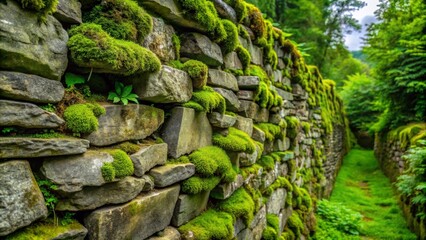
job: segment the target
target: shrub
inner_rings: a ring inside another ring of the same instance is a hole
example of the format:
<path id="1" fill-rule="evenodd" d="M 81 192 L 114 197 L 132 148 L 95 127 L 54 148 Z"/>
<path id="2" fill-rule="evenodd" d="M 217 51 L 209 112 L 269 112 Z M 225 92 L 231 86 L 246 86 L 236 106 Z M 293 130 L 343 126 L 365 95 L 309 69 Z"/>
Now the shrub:
<path id="1" fill-rule="evenodd" d="M 212 139 L 214 144 L 228 151 L 239 152 L 245 152 L 250 153 L 250 154 L 254 152 L 256 147 L 253 140 L 248 135 L 248 134 L 242 131 L 232 127 L 230 127 L 229 130 L 229 134 L 226 136 L 220 135 L 222 134 L 216 133 L 214 134 Z"/>
<path id="2" fill-rule="evenodd" d="M 339 204 L 334 204 L 324 199 L 319 201 L 318 204 L 317 214 L 332 227 L 342 232 L 353 235 L 359 235 L 360 223 L 362 216 L 361 214 L 345 207 Z"/>
<path id="3" fill-rule="evenodd" d="M 98 121 L 97 117 L 105 113 L 105 109 L 98 104 L 76 104 L 74 105 L 68 106 L 64 112 L 64 118 L 66 122 L 66 127 L 73 132 L 78 134 L 83 133 L 90 133 L 98 129 Z"/>

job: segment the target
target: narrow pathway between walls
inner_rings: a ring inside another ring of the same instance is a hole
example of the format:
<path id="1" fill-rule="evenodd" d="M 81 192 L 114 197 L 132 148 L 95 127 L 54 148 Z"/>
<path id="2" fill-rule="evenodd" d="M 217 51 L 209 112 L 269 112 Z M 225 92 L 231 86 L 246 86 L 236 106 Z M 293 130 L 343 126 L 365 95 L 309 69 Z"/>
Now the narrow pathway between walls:
<path id="1" fill-rule="evenodd" d="M 410 232 L 403 217 L 389 179 L 381 172 L 377 160 L 375 159 L 373 151 L 367 150 L 353 149 L 345 158 L 341 169 L 337 178 L 336 184 L 330 199 L 331 203 L 340 203 L 346 207 L 361 213 L 362 214 L 360 239 L 373 239 L 394 240 L 416 239 L 416 236 Z"/>

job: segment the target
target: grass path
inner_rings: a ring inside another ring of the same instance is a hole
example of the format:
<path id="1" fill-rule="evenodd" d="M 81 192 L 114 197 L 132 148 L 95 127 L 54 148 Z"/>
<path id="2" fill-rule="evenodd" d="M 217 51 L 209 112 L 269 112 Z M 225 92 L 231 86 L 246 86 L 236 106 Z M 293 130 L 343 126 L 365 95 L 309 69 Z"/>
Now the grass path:
<path id="1" fill-rule="evenodd" d="M 353 210 L 360 212 L 363 216 L 361 228 L 361 239 L 368 239 L 399 240 L 412 239 L 416 239 L 415 235 L 408 230 L 406 223 L 398 206 L 396 198 L 390 182 L 381 171 L 374 156 L 373 151 L 353 149 L 345 158 L 337 179 L 330 201 L 340 203 Z"/>

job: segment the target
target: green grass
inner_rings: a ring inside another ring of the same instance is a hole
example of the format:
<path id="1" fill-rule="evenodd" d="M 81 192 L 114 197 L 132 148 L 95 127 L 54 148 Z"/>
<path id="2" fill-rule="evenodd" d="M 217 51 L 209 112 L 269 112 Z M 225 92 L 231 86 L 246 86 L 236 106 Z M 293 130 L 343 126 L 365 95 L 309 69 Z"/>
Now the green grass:
<path id="1" fill-rule="evenodd" d="M 372 151 L 365 150 L 353 149 L 345 158 L 337 179 L 330 201 L 337 203 L 341 203 L 348 208 L 360 212 L 363 216 L 361 223 L 361 239 L 372 239 L 395 240 L 416 239 L 415 235 L 409 231 L 407 227 L 401 211 L 397 204 L 397 200 L 393 189 L 389 179 L 384 176 L 380 169 Z"/>

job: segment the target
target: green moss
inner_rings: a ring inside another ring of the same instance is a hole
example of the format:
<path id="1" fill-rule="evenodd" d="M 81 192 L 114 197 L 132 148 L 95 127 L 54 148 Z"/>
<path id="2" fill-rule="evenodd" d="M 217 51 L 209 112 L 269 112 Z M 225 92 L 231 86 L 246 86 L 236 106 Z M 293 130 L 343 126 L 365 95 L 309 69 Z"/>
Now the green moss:
<path id="1" fill-rule="evenodd" d="M 216 206 L 217 209 L 222 211 L 227 212 L 234 216 L 236 218 L 242 218 L 248 227 L 253 219 L 254 212 L 255 208 L 253 199 L 251 197 L 244 188 L 240 188 L 233 193 L 229 198 L 218 203 Z"/>
<path id="2" fill-rule="evenodd" d="M 93 8 L 91 12 L 84 16 L 84 22 L 90 22 L 98 24 L 112 37 L 118 39 L 127 40 L 139 43 L 143 43 L 144 38 L 151 32 L 153 25 L 151 16 L 145 12 L 143 8 L 138 5 L 135 1 L 129 0 L 105 0 Z"/>
<path id="3" fill-rule="evenodd" d="M 284 188 L 288 191 L 286 192 L 291 192 L 293 191 L 293 187 L 289 181 L 284 177 L 279 177 L 266 189 L 265 189 L 263 193 L 266 195 L 271 195 L 276 189 L 280 188 Z"/>
<path id="4" fill-rule="evenodd" d="M 122 143 L 117 146 L 118 148 L 119 149 L 127 153 L 128 154 L 133 154 L 139 151 L 142 148 L 138 145 L 130 142 L 126 142 Z"/>
<path id="5" fill-rule="evenodd" d="M 262 234 L 262 239 L 265 240 L 276 240 L 280 239 L 278 237 L 278 233 L 273 227 L 269 226 L 267 226 L 264 230 Z"/>
<path id="6" fill-rule="evenodd" d="M 232 239 L 234 233 L 233 218 L 229 213 L 223 212 L 219 212 L 212 209 L 209 209 L 183 226 L 179 227 L 179 231 L 184 234 L 192 231 L 194 239 L 200 240 L 221 239 Z"/>
<path id="7" fill-rule="evenodd" d="M 29 9 L 37 12 L 41 21 L 46 21 L 47 15 L 52 14 L 57 11 L 58 0 L 17 0 L 21 5 L 23 9 Z"/>
<path id="8" fill-rule="evenodd" d="M 194 164 L 196 173 L 202 175 L 200 176 L 209 177 L 214 175 L 214 174 L 217 170 L 218 166 L 217 159 L 222 157 L 227 158 L 230 162 L 229 158 L 224 151 L 220 148 L 213 146 L 208 146 L 199 149 L 189 155 L 190 162 Z"/>
<path id="9" fill-rule="evenodd" d="M 226 32 L 226 38 L 221 41 L 220 44 L 223 54 L 226 54 L 231 52 L 235 50 L 239 44 L 238 34 L 238 30 L 234 23 L 228 20 L 221 20 L 223 25 Z"/>
<path id="10" fill-rule="evenodd" d="M 118 149 L 113 149 L 111 150 L 105 150 L 106 152 L 110 154 L 113 158 L 114 159 L 112 163 L 104 163 L 101 169 L 102 174 L 106 182 L 107 181 L 111 181 L 115 179 L 116 178 L 120 178 L 133 175 L 134 171 L 134 168 L 133 163 L 129 156 L 123 151 Z"/>
<path id="11" fill-rule="evenodd" d="M 282 137 L 282 130 L 280 126 L 270 123 L 260 123 L 254 125 L 265 133 L 265 138 L 269 140 L 270 141 L 274 141 L 274 139 L 278 137 Z"/>
<path id="12" fill-rule="evenodd" d="M 267 214 L 266 218 L 267 220 L 267 225 L 273 229 L 277 233 L 281 232 L 280 231 L 280 221 L 278 216 L 274 214 Z"/>
<path id="13" fill-rule="evenodd" d="M 250 64 L 251 60 L 251 56 L 248 50 L 243 47 L 242 45 L 238 45 L 235 50 L 237 54 L 240 61 L 241 61 L 243 68 L 243 69 L 247 69 Z"/>
<path id="14" fill-rule="evenodd" d="M 264 168 L 264 170 L 269 171 L 273 170 L 275 167 L 275 163 L 274 158 L 268 155 L 263 155 L 257 162 L 258 164 Z"/>
<path id="15" fill-rule="evenodd" d="M 255 95 L 255 100 L 260 106 L 260 107 L 269 109 L 276 106 L 280 107 L 283 103 L 283 101 L 282 97 L 278 94 L 276 90 L 271 90 L 268 83 L 262 82 L 261 81 Z"/>
<path id="16" fill-rule="evenodd" d="M 253 174 L 257 175 L 260 169 L 262 169 L 262 165 L 261 167 L 260 165 L 256 163 L 254 164 L 253 165 L 249 167 L 245 167 L 240 169 L 241 171 L 242 176 L 245 178 L 246 178 L 250 175 Z"/>
<path id="17" fill-rule="evenodd" d="M 110 182 L 114 180 L 115 178 L 115 169 L 112 163 L 104 163 L 104 164 L 101 168 L 101 172 L 103 177 L 105 181 Z"/>
<path id="18" fill-rule="evenodd" d="M 181 42 L 179 36 L 175 34 L 173 34 L 172 37 L 172 42 L 175 49 L 175 51 L 176 59 L 180 60 L 180 56 Z"/>
<path id="19" fill-rule="evenodd" d="M 254 34 L 257 39 L 260 38 L 265 37 L 266 33 L 266 24 L 263 18 L 263 16 L 261 12 L 258 8 L 253 5 L 249 4 L 247 4 L 248 8 L 248 16 L 250 23 L 249 27 L 250 27 Z"/>
<path id="20" fill-rule="evenodd" d="M 191 78 L 192 79 L 193 87 L 197 89 L 203 89 L 207 82 L 208 74 L 208 66 L 202 62 L 195 60 L 190 60 L 185 62 L 182 66 L 182 70 L 187 72 Z"/>
<path id="21" fill-rule="evenodd" d="M 204 107 L 198 103 L 194 101 L 191 100 L 181 105 L 184 107 L 191 108 L 195 110 L 196 111 L 200 111 L 198 112 L 205 111 Z"/>
<path id="22" fill-rule="evenodd" d="M 292 215 L 289 217 L 288 221 L 288 225 L 289 229 L 291 229 L 297 239 L 298 239 L 301 237 L 304 227 L 302 220 L 301 221 L 299 214 L 298 215 L 297 211 L 293 211 Z"/>
<path id="23" fill-rule="evenodd" d="M 76 220 L 71 220 L 70 224 L 64 225 L 60 225 L 54 224 L 54 220 L 49 219 L 41 221 L 32 224 L 9 235 L 4 238 L 7 240 L 38 240 L 53 239 L 66 232 L 76 229 L 84 229 Z"/>
<path id="24" fill-rule="evenodd" d="M 243 22 L 248 16 L 248 8 L 247 3 L 243 0 L 229 0 L 228 3 L 228 4 L 232 6 L 236 12 L 237 16 L 237 19 L 239 23 Z"/>
<path id="25" fill-rule="evenodd" d="M 259 77 L 260 80 L 266 83 L 270 82 L 269 76 L 267 74 L 262 68 L 256 65 L 249 65 L 249 67 L 245 70 L 245 74 L 249 76 L 255 76 Z"/>
<path id="26" fill-rule="evenodd" d="M 245 39 L 250 40 L 250 36 L 248 32 L 243 25 L 239 25 L 238 28 L 238 32 L 239 36 L 243 37 Z"/>
<path id="27" fill-rule="evenodd" d="M 160 61 L 155 54 L 135 43 L 127 41 L 114 39 L 108 33 L 104 31 L 100 25 L 89 23 L 85 23 L 73 28 L 69 32 L 70 38 L 67 44 L 70 51 L 70 58 L 77 66 L 98 69 L 97 71 L 106 72 L 110 69 L 121 73 L 124 75 L 128 75 L 140 72 L 151 72 L 158 71 L 161 67 Z"/>
<path id="28" fill-rule="evenodd" d="M 105 109 L 97 104 L 75 104 L 66 108 L 64 112 L 64 118 L 66 122 L 66 125 L 68 129 L 75 133 L 90 133 L 98 129 L 98 121 L 97 117 L 101 114 L 105 113 Z"/>
<path id="29" fill-rule="evenodd" d="M 229 134 L 226 136 L 220 135 L 222 134 L 216 133 L 214 134 L 212 139 L 214 144 L 228 151 L 253 153 L 255 150 L 255 146 L 254 142 L 247 133 L 232 127 L 230 127 L 229 130 Z"/>
<path id="30" fill-rule="evenodd" d="M 310 123 L 306 122 L 302 122 L 301 125 L 305 133 L 308 134 L 310 131 L 311 126 Z"/>
<path id="31" fill-rule="evenodd" d="M 191 100 L 187 103 L 183 104 L 184 107 L 189 107 L 193 108 L 198 111 L 202 108 L 203 109 L 202 111 L 210 112 L 214 110 L 215 110 L 223 114 L 226 110 L 226 104 L 225 100 L 222 95 L 214 91 L 211 87 L 206 86 L 201 89 L 202 90 L 194 91 Z M 194 102 L 196 103 L 198 104 L 194 104 Z"/>
<path id="32" fill-rule="evenodd" d="M 211 190 L 219 184 L 221 180 L 220 177 L 215 176 L 207 178 L 203 178 L 196 176 L 194 176 L 184 181 L 183 182 L 181 186 L 182 188 L 182 192 L 189 194 L 196 194 L 200 193 L 204 191 L 209 191 Z"/>
<path id="33" fill-rule="evenodd" d="M 388 136 L 389 140 L 394 141 L 399 141 L 402 148 L 406 148 L 409 144 L 413 145 L 414 144 L 419 140 L 425 138 L 426 138 L 426 123 L 412 123 L 407 125 L 398 128 L 388 133 Z"/>

